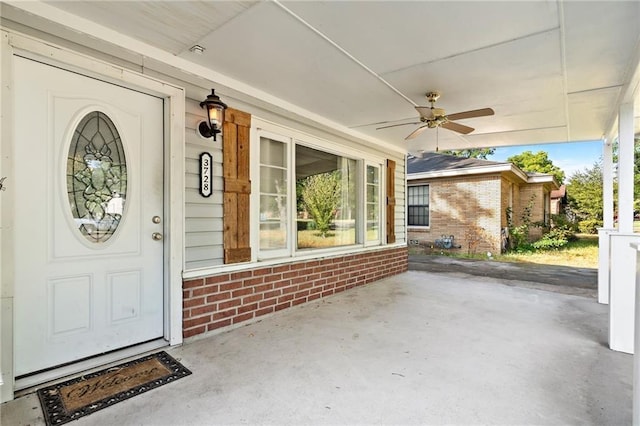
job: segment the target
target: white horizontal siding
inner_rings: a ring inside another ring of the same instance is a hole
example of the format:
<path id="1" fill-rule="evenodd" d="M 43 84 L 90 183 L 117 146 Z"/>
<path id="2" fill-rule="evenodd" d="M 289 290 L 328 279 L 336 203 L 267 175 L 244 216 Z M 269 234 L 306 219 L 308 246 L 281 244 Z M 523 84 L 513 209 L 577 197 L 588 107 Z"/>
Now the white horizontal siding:
<path id="1" fill-rule="evenodd" d="M 223 265 L 223 185 L 222 148 L 221 137 L 215 142 L 211 139 L 202 139 L 196 133 L 197 123 L 204 118 L 203 112 L 196 101 L 188 98 L 186 108 L 185 190 L 185 271 Z M 397 242 L 406 242 L 405 223 L 405 168 L 404 157 L 393 155 L 389 157 L 396 162 L 395 185 L 396 202 L 395 219 L 395 233 Z M 212 186 L 213 192 L 210 197 L 202 197 L 199 192 L 200 177 L 199 172 L 199 157 L 202 152 L 208 152 L 213 157 L 212 170 Z M 354 148 L 368 149 L 365 147 L 354 145 Z"/>
<path id="2" fill-rule="evenodd" d="M 204 247 L 190 247 L 185 251 L 189 254 L 190 260 L 190 269 L 200 268 L 207 267 L 211 266 L 211 259 L 223 259 L 223 250 L 221 245 L 218 247 L 214 247 L 210 246 Z"/>
<path id="3" fill-rule="evenodd" d="M 187 99 L 186 106 L 185 189 L 185 270 L 210 267 L 223 264 L 223 209 L 222 148 L 221 137 L 216 141 L 199 137 L 196 132 L 197 123 L 205 117 L 197 101 Z M 213 192 L 210 197 L 204 197 L 199 193 L 200 177 L 200 156 L 204 151 L 212 155 L 212 186 Z"/>
<path id="4" fill-rule="evenodd" d="M 191 248 L 196 248 L 207 247 L 211 246 L 211 240 L 222 240 L 222 231 L 200 231 L 196 232 L 186 233 L 185 245 Z"/>
<path id="5" fill-rule="evenodd" d="M 187 218 L 185 223 L 192 233 L 201 232 L 207 232 L 218 231 L 222 229 L 223 225 L 222 218 Z"/>
<path id="6" fill-rule="evenodd" d="M 193 188 L 188 188 L 185 193 L 185 202 L 195 204 L 203 204 L 210 205 L 211 203 L 218 204 L 222 204 L 223 200 L 222 188 L 217 188 L 212 185 L 213 193 L 208 197 L 203 197 L 197 189 Z"/>

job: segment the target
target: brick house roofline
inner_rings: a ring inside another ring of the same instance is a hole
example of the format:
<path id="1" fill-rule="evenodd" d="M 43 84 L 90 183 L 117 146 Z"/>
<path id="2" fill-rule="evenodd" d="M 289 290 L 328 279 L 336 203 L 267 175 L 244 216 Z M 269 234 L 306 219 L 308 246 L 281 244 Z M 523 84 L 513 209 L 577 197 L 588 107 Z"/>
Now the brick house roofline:
<path id="1" fill-rule="evenodd" d="M 416 157 L 409 157 L 407 161 L 407 178 L 412 180 L 482 174 L 508 172 L 511 172 L 523 181 L 527 183 L 528 179 L 527 174 L 511 163 L 459 157 L 450 155 L 433 153 L 424 153 L 422 158 Z"/>
<path id="2" fill-rule="evenodd" d="M 550 194 L 551 199 L 555 199 L 564 198 L 566 195 L 566 187 L 565 185 L 561 185 L 558 189 L 551 192 L 551 196 Z"/>
<path id="3" fill-rule="evenodd" d="M 553 175 L 549 174 L 541 173 L 537 173 L 527 172 L 527 183 L 539 183 L 548 184 L 551 186 L 552 190 L 556 190 L 560 188 L 560 186 Z"/>
<path id="4" fill-rule="evenodd" d="M 460 157 L 445 154 L 431 153 L 424 153 L 422 157 L 409 157 L 407 161 L 407 180 L 413 180 L 474 175 L 494 173 L 510 172 L 526 183 L 538 183 L 549 184 L 554 190 L 560 187 L 553 175 L 541 173 L 535 173 L 525 172 L 513 164 L 508 162 L 498 162 L 486 160 Z"/>

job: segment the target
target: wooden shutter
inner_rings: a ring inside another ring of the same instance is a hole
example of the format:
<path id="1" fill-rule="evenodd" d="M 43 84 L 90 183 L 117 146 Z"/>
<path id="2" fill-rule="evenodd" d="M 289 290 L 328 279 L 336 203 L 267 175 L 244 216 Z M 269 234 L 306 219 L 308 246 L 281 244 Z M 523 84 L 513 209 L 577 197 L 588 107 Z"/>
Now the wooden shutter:
<path id="1" fill-rule="evenodd" d="M 224 195 L 223 217 L 224 229 L 223 237 L 224 243 L 224 263 L 226 264 L 251 261 L 251 251 L 249 239 L 250 217 L 249 213 L 250 191 L 251 186 L 249 172 L 249 142 L 251 115 L 247 113 L 229 108 L 225 112 L 225 120 L 223 126 L 223 161 Z"/>
<path id="2" fill-rule="evenodd" d="M 395 161 L 387 159 L 386 176 L 386 222 L 387 244 L 395 243 L 396 239 L 395 234 L 395 204 L 396 206 L 395 197 L 395 171 L 396 165 Z"/>

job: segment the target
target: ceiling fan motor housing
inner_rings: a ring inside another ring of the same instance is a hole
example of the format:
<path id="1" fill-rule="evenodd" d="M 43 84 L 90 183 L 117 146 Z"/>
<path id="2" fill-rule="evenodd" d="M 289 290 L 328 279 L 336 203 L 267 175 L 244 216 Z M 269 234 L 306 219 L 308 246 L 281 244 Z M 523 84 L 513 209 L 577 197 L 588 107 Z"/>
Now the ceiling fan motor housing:
<path id="1" fill-rule="evenodd" d="M 438 116 L 433 119 L 428 120 L 426 121 L 428 129 L 429 128 L 434 128 L 438 127 L 447 122 L 448 122 L 447 118 L 443 116 Z"/>
<path id="2" fill-rule="evenodd" d="M 429 102 L 433 104 L 440 97 L 440 93 L 435 91 L 431 91 L 426 93 L 426 97 Z"/>

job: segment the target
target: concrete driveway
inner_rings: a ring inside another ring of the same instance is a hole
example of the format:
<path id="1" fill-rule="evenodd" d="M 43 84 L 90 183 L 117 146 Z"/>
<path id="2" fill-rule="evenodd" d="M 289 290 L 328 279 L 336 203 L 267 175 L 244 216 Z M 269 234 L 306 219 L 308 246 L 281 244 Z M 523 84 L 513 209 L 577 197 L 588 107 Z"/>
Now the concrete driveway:
<path id="1" fill-rule="evenodd" d="M 521 262 L 501 262 L 490 260 L 471 259 L 429 255 L 409 255 L 409 270 L 415 270 L 439 273 L 472 275 L 476 277 L 486 277 L 495 278 L 494 282 L 506 285 L 538 289 L 566 294 L 597 298 L 597 268 L 584 268 Z"/>
<path id="2" fill-rule="evenodd" d="M 566 424 L 619 425 L 632 423 L 632 356 L 611 351 L 606 347 L 608 308 L 589 298 L 501 284 L 494 278 L 452 273 L 412 271 L 279 313 L 254 324 L 167 350 L 195 373 L 187 377 L 78 420 L 75 425 L 346 424 Z M 30 395 L 1 406 L 2 425 L 43 425 L 37 396 Z"/>

